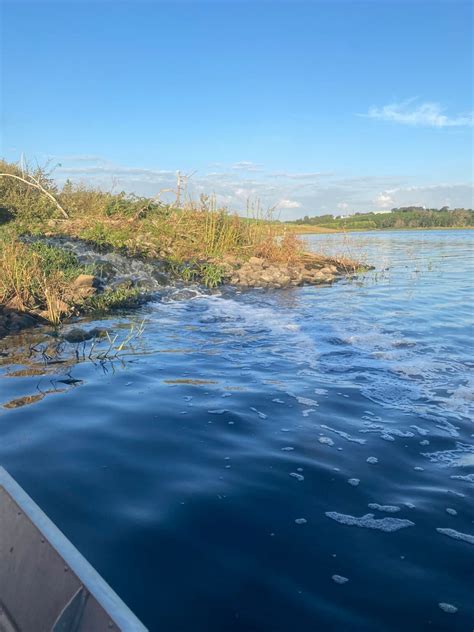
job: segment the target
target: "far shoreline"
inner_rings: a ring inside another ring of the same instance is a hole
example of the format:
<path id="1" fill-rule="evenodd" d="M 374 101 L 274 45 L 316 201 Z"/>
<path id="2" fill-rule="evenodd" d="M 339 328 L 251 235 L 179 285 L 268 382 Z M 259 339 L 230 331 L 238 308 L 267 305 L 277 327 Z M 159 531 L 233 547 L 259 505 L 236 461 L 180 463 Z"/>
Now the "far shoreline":
<path id="1" fill-rule="evenodd" d="M 353 228 L 337 229 L 329 229 L 317 227 L 304 226 L 301 228 L 296 228 L 295 226 L 291 226 L 292 232 L 303 235 L 308 234 L 334 234 L 357 233 L 365 233 L 396 232 L 400 231 L 404 232 L 419 231 L 433 231 L 456 230 L 473 230 L 474 226 L 457 226 L 443 227 L 439 226 L 435 227 L 414 227 L 386 228 L 378 229 L 371 228 L 357 229 Z"/>

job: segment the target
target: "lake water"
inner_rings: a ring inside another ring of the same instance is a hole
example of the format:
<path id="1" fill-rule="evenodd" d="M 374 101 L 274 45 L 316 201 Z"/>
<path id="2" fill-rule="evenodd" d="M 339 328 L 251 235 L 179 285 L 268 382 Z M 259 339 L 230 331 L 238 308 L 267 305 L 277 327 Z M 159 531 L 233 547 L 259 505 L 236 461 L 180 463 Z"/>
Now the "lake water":
<path id="1" fill-rule="evenodd" d="M 333 286 L 188 296 L 168 295 L 136 310 L 80 325 L 107 327 L 116 342 L 79 345 L 61 341 L 45 328 L 0 342 L 0 461 L 88 559 L 151 630 L 224 632 L 459 630 L 474 630 L 474 557 L 473 290 L 473 232 L 449 230 L 308 236 L 312 248 L 364 256 L 377 270 Z"/>

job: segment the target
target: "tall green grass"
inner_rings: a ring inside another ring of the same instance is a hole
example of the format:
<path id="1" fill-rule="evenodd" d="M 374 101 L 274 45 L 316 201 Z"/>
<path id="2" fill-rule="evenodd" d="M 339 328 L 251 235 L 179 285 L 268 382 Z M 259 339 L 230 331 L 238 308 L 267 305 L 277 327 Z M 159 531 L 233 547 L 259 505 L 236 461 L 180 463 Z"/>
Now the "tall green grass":
<path id="1" fill-rule="evenodd" d="M 247 216 L 243 217 L 217 205 L 215 196 L 202 196 L 196 203 L 183 196 L 186 201 L 180 209 L 174 204 L 165 204 L 157 199 L 104 191 L 68 181 L 60 188 L 46 169 L 26 170 L 18 165 L 0 161 L 0 171 L 28 179 L 32 176 L 57 201 L 57 205 L 48 197 L 25 183 L 12 178 L 0 178 L 0 206 L 9 210 L 19 230 L 34 232 L 64 233 L 87 239 L 99 245 L 125 249 L 132 254 L 164 258 L 176 262 L 200 262 L 233 257 L 244 259 L 255 256 L 284 261 L 295 259 L 302 250 L 301 244 L 284 225 L 273 221 L 257 206 L 247 209 Z M 58 207 L 64 210 L 68 217 L 64 219 Z"/>

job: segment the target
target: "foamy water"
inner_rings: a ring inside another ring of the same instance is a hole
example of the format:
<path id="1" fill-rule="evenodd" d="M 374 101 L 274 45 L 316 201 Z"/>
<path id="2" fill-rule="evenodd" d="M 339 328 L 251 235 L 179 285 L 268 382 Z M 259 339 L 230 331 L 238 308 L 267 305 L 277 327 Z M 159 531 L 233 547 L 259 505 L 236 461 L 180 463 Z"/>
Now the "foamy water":
<path id="1" fill-rule="evenodd" d="M 472 591 L 474 576 L 474 457 L 472 323 L 473 239 L 469 231 L 418 231 L 351 235 L 351 253 L 363 251 L 376 270 L 355 280 L 328 287 L 309 287 L 275 291 L 237 292 L 223 289 L 216 294 L 158 285 L 155 300 L 137 310 L 78 325 L 105 328 L 125 346 L 116 357 L 101 357 L 109 342 L 73 346 L 43 330 L 25 334 L 0 345 L 0 460 L 112 585 L 151 630 L 246 631 L 383 630 L 474 630 Z M 345 238 L 333 235 L 308 238 L 313 247 L 339 252 L 346 247 Z"/>

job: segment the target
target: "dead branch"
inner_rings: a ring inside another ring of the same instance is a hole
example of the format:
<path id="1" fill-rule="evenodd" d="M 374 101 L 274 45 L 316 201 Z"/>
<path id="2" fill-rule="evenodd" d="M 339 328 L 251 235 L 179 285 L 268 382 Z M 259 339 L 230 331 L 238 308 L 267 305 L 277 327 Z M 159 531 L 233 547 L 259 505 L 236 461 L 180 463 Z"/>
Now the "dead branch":
<path id="1" fill-rule="evenodd" d="M 31 174 L 29 176 L 30 180 L 23 177 L 18 176 L 14 174 L 0 173 L 0 177 L 10 177 L 18 180 L 38 190 L 52 200 L 55 204 L 64 217 L 64 218 L 69 219 L 69 215 L 60 204 L 57 199 L 40 184 L 39 180 L 35 179 Z"/>

